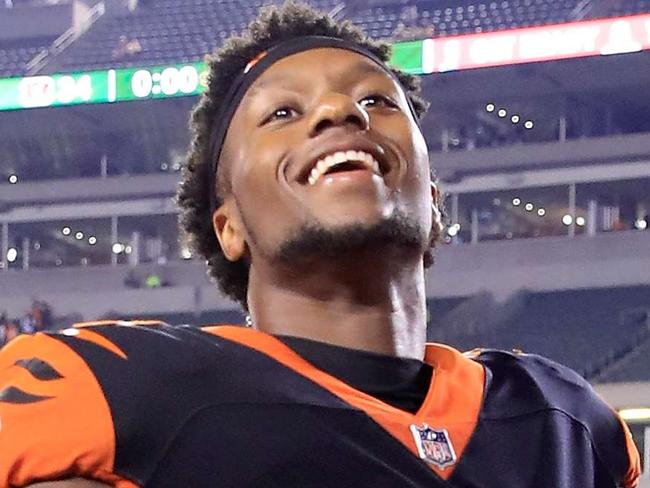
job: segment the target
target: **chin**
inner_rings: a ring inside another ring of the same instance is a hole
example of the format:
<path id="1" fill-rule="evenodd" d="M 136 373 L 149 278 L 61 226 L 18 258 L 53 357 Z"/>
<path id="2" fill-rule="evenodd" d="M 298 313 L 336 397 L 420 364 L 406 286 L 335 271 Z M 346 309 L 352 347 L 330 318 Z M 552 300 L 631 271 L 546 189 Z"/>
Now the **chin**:
<path id="1" fill-rule="evenodd" d="M 312 213 L 313 223 L 319 224 L 326 227 L 338 227 L 352 225 L 374 225 L 395 218 L 397 211 L 394 205 L 379 204 L 378 202 L 358 201 L 357 202 L 346 200 L 333 205 L 329 205 L 324 208 L 323 207 Z"/>
<path id="2" fill-rule="evenodd" d="M 290 261 L 301 257 L 308 258 L 328 256 L 336 257 L 360 250 L 387 246 L 413 251 L 422 252 L 428 248 L 428 235 L 418 221 L 399 211 L 395 211 L 387 215 L 381 212 L 367 212 L 363 214 L 351 212 L 338 215 L 329 215 L 328 218 L 316 219 L 302 225 L 291 237 L 287 239 L 279 249 L 277 257 L 284 260 Z"/>

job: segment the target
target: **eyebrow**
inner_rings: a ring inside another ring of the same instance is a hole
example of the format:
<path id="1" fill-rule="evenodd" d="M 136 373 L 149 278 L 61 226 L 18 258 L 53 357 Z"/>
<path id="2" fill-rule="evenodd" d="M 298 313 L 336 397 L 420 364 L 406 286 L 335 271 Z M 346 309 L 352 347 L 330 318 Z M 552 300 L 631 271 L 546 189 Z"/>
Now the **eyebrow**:
<path id="1" fill-rule="evenodd" d="M 373 61 L 372 63 L 361 61 L 357 61 L 351 68 L 344 73 L 341 73 L 337 78 L 345 77 L 349 73 L 354 73 L 361 76 L 375 74 L 381 74 L 386 76 L 390 76 L 388 71 L 377 65 Z M 250 91 L 250 95 L 254 95 L 266 87 L 278 83 L 293 79 L 291 73 L 283 72 L 259 81 Z"/>

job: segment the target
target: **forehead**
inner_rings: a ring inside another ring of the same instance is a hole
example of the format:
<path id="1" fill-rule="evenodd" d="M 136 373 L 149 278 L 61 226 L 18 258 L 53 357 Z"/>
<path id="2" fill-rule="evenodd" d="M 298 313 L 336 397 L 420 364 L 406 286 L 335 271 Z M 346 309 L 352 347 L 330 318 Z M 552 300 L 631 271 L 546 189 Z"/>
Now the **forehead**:
<path id="1" fill-rule="evenodd" d="M 276 86 L 289 80 L 305 79 L 327 79 L 333 82 L 339 80 L 353 77 L 357 78 L 366 76 L 383 77 L 390 81 L 394 81 L 388 71 L 369 58 L 356 52 L 338 48 L 317 48 L 291 55 L 278 61 L 268 68 L 251 86 L 249 93 L 253 94 L 266 88 Z"/>

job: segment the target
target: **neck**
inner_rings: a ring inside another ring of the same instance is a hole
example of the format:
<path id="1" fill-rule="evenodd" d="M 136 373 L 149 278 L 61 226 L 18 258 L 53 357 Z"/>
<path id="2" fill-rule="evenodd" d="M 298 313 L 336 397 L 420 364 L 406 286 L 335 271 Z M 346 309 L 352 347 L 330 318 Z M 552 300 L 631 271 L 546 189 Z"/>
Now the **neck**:
<path id="1" fill-rule="evenodd" d="M 402 256 L 396 259 L 376 250 L 363 256 L 356 255 L 352 258 L 289 265 L 253 260 L 249 276 L 248 301 L 250 313 L 255 327 L 264 332 L 301 337 L 344 347 L 406 358 L 423 359 L 426 336 L 426 301 L 423 266 L 421 257 Z"/>

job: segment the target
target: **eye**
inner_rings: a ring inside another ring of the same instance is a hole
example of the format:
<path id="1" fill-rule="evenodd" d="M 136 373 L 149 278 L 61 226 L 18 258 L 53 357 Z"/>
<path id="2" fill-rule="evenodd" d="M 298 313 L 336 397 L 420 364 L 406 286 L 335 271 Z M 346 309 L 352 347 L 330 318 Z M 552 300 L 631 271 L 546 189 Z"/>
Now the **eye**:
<path id="1" fill-rule="evenodd" d="M 397 104 L 391 99 L 387 96 L 375 93 L 368 95 L 361 99 L 358 103 L 364 107 L 380 107 L 397 108 Z"/>
<path id="2" fill-rule="evenodd" d="M 264 118 L 260 125 L 264 125 L 271 122 L 275 120 L 288 119 L 297 114 L 297 110 L 289 106 L 283 106 L 273 110 L 268 116 Z"/>

